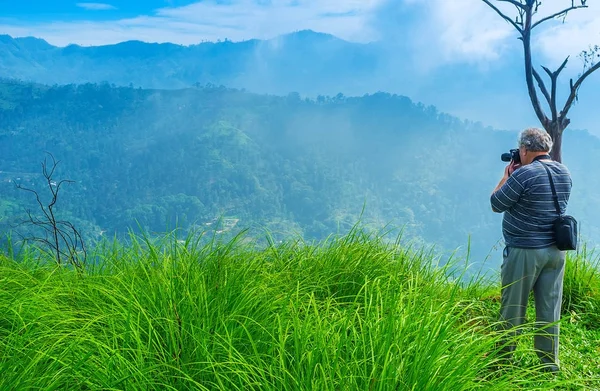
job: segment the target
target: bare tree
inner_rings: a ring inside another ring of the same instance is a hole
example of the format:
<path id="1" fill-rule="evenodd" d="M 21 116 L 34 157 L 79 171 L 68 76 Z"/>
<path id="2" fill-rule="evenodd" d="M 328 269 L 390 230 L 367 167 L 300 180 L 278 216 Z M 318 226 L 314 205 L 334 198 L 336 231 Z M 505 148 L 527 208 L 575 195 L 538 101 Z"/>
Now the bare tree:
<path id="1" fill-rule="evenodd" d="M 50 200 L 46 206 L 42 201 L 40 195 L 37 191 L 29 188 L 23 187 L 20 183 L 16 183 L 16 187 L 21 190 L 34 194 L 42 213 L 42 218 L 35 217 L 30 210 L 27 210 L 28 220 L 24 223 L 29 223 L 36 227 L 41 228 L 44 236 L 30 238 L 30 240 L 41 243 L 47 247 L 54 255 L 56 261 L 59 265 L 63 263 L 70 264 L 81 270 L 82 266 L 86 259 L 87 255 L 83 240 L 81 235 L 71 222 L 56 219 L 55 208 L 61 187 L 65 183 L 74 183 L 70 180 L 63 180 L 56 182 L 53 178 L 55 171 L 59 161 L 56 161 L 52 154 L 48 153 L 53 161 L 49 168 L 46 157 L 42 163 L 42 171 L 45 184 L 50 192 Z"/>
<path id="2" fill-rule="evenodd" d="M 569 57 L 564 60 L 557 70 L 553 72 L 545 66 L 541 67 L 550 79 L 550 89 L 547 88 L 545 82 L 532 65 L 531 42 L 531 36 L 534 29 L 543 23 L 552 20 L 566 17 L 569 12 L 580 9 L 587 8 L 586 0 L 579 0 L 578 4 L 571 0 L 570 5 L 561 10 L 551 14 L 534 19 L 542 3 L 540 0 L 482 0 L 507 22 L 513 26 L 519 34 L 519 39 L 523 42 L 526 82 L 529 96 L 536 115 L 542 125 L 552 138 L 554 145 L 551 155 L 554 160 L 562 161 L 562 138 L 563 132 L 570 123 L 568 112 L 578 96 L 578 91 L 585 79 L 600 67 L 598 59 L 600 55 L 600 48 L 596 46 L 587 51 L 582 52 L 581 56 L 584 62 L 584 68 L 576 81 L 570 80 L 570 90 L 566 101 L 561 109 L 557 100 L 557 81 L 560 74 L 567 64 Z M 516 16 L 511 17 L 504 13 L 495 4 L 506 3 L 516 7 Z M 545 99 L 550 110 L 549 116 L 543 110 L 537 95 L 536 83 L 539 90 Z"/>

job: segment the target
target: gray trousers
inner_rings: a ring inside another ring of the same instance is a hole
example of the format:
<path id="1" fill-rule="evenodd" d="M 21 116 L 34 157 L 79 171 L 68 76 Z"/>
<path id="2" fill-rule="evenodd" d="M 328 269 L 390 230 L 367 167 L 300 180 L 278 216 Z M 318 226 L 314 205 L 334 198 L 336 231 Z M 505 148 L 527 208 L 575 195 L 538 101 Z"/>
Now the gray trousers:
<path id="1" fill-rule="evenodd" d="M 526 311 L 530 290 L 534 292 L 536 315 L 536 333 L 534 339 L 534 347 L 543 364 L 548 364 L 554 371 L 559 369 L 558 351 L 559 347 L 559 324 L 547 326 L 560 320 L 565 260 L 565 252 L 553 247 L 538 249 L 529 249 L 506 247 L 504 251 L 504 258 L 501 270 L 501 280 L 502 286 L 500 315 L 505 329 L 517 327 L 525 323 Z M 516 347 L 512 343 L 504 348 L 505 353 L 510 356 Z"/>

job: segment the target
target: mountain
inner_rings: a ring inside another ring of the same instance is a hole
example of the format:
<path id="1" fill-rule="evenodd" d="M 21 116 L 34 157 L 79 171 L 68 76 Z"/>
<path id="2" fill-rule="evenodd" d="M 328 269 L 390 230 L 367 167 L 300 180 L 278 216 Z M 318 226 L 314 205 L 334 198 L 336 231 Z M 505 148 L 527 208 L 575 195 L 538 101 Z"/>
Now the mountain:
<path id="1" fill-rule="evenodd" d="M 42 40 L 31 38 L 11 38 L 3 35 L 0 41 L 0 77 L 13 78 L 49 84 L 61 84 L 95 82 L 107 82 L 119 85 L 131 85 L 147 88 L 183 88 L 198 84 L 213 84 L 236 88 L 247 88 L 258 92 L 285 93 L 295 91 L 311 94 L 336 94 L 340 91 L 338 87 L 354 78 L 348 85 L 349 90 L 358 90 L 377 66 L 377 48 L 367 45 L 358 45 L 341 40 L 330 35 L 306 31 L 296 33 L 265 41 L 253 40 L 237 43 L 229 41 L 216 43 L 208 42 L 190 46 L 167 44 L 155 44 L 133 41 L 98 47 L 84 47 L 73 45 L 62 48 L 51 46 Z"/>
<path id="2" fill-rule="evenodd" d="M 107 82 L 115 85 L 167 89 L 185 88 L 195 85 L 213 84 L 256 92 L 283 95 L 293 92 L 314 98 L 320 95 L 360 95 L 382 91 L 406 96 L 462 118 L 467 118 L 500 128 L 517 130 L 537 123 L 524 84 L 520 49 L 516 45 L 514 54 L 491 63 L 486 68 L 470 63 L 435 64 L 435 57 L 420 60 L 399 36 L 394 43 L 378 42 L 363 44 L 348 42 L 329 35 L 306 30 L 267 40 L 208 42 L 187 46 L 130 41 L 114 45 L 91 47 L 76 46 L 53 47 L 41 39 L 0 37 L 0 77 L 50 84 L 91 83 Z M 580 99 L 571 112 L 572 126 L 600 135 L 594 103 L 600 99 L 599 78 L 594 76 L 588 79 L 580 91 Z M 558 93 L 561 98 L 568 89 L 568 78 L 561 78 Z M 580 67 L 574 58 L 567 67 L 566 72 Z"/>
<path id="3" fill-rule="evenodd" d="M 498 263 L 501 216 L 490 211 L 489 196 L 504 170 L 499 155 L 514 146 L 517 133 L 495 130 L 439 112 L 435 107 L 419 104 L 404 96 L 382 93 L 353 97 L 337 96 L 303 100 L 297 93 L 279 97 L 214 86 L 173 90 L 144 89 L 96 84 L 52 86 L 6 81 L 0 83 L 0 231 L 5 231 L 25 218 L 24 209 L 38 210 L 32 194 L 15 190 L 15 182 L 47 194 L 48 185 L 41 175 L 40 163 L 49 151 L 61 162 L 54 179 L 73 179 L 75 183 L 64 187 L 56 211 L 86 231 L 88 237 L 123 235 L 139 225 L 149 232 L 159 232 L 178 226 L 184 229 L 215 227 L 219 216 L 227 220 L 218 230 L 265 227 L 279 240 L 297 234 L 308 240 L 323 239 L 335 232 L 345 232 L 360 219 L 373 228 L 391 224 L 404 229 L 404 239 L 436 244 L 439 250 L 450 251 L 470 244 L 471 260 L 480 262 L 491 252 L 493 261 Z M 569 212 L 580 220 L 585 241 L 600 242 L 599 177 L 589 168 L 600 165 L 600 140 L 584 131 L 566 132 L 564 149 L 575 182 Z"/>

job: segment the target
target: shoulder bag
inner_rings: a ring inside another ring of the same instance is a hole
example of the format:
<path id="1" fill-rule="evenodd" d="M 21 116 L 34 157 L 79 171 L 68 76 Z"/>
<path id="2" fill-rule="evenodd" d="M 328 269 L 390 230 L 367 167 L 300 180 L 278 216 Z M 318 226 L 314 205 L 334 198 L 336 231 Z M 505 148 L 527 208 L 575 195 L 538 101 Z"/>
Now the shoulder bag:
<path id="1" fill-rule="evenodd" d="M 577 246 L 578 224 L 575 218 L 571 216 L 561 214 L 558 198 L 551 173 L 547 166 L 541 161 L 540 162 L 546 170 L 549 178 L 551 189 L 553 194 L 553 198 L 558 217 L 553 224 L 553 229 L 557 248 L 562 251 L 569 250 L 576 250 Z"/>

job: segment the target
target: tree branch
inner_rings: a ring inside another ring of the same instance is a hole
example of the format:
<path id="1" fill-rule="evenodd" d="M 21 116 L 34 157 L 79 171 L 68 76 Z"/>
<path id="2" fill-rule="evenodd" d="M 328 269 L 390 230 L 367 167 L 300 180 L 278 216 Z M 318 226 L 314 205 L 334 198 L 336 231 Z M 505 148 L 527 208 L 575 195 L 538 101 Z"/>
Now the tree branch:
<path id="1" fill-rule="evenodd" d="M 552 117 L 552 121 L 556 121 L 558 115 L 557 113 L 556 100 L 557 78 L 557 73 L 554 73 L 550 71 L 547 67 L 543 66 L 542 67 L 546 73 L 547 73 L 551 80 L 551 84 L 550 103 L 549 102 Z"/>
<path id="2" fill-rule="evenodd" d="M 541 91 L 545 98 L 548 103 L 549 106 L 551 106 L 551 99 L 548 91 L 543 81 L 540 76 L 536 70 L 532 68 L 533 75 L 535 78 Z"/>
<path id="3" fill-rule="evenodd" d="M 66 179 L 58 182 L 55 186 L 56 188 L 54 193 L 57 195 L 59 191 L 60 187 L 63 183 L 69 183 L 67 184 L 75 183 L 75 181 L 71 180 L 66 180 Z"/>
<path id="4" fill-rule="evenodd" d="M 526 5 L 518 1 L 514 0 L 498 0 L 496 1 L 502 2 L 506 2 L 512 4 L 519 9 L 523 10 L 524 12 L 526 9 Z"/>
<path id="5" fill-rule="evenodd" d="M 559 75 L 565 67 L 566 66 L 570 56 L 567 56 L 567 57 L 561 65 L 557 70 L 555 73 L 557 78 Z"/>
<path id="6" fill-rule="evenodd" d="M 40 227 L 49 232 L 51 231 L 51 227 L 52 227 L 51 223 L 47 222 L 45 222 L 33 216 L 32 215 L 30 211 L 28 209 L 27 213 L 28 215 L 29 221 L 24 221 L 23 224 L 27 223 L 31 223 L 35 226 Z"/>
<path id="7" fill-rule="evenodd" d="M 563 62 L 559 68 L 555 72 L 551 74 L 552 82 L 551 97 L 552 101 L 551 105 L 552 117 L 553 122 L 556 122 L 558 119 L 558 114 L 556 98 L 557 86 L 557 80 L 559 75 L 566 65 L 570 57 L 567 57 Z M 546 71 L 549 72 L 549 70 Z"/>
<path id="8" fill-rule="evenodd" d="M 569 96 L 561 113 L 561 120 L 566 119 L 567 114 L 571 107 L 577 95 L 577 91 L 585 79 L 595 71 L 600 69 L 600 60 L 599 62 L 582 74 L 577 81 L 573 84 L 571 78 L 571 91 Z"/>
<path id="9" fill-rule="evenodd" d="M 526 84 L 532 105 L 536 115 L 541 124 L 547 129 L 547 127 L 549 120 L 542 109 L 539 101 L 533 79 L 534 70 L 532 65 L 531 42 L 531 26 L 533 11 L 533 7 L 527 7 L 525 14 L 525 21 L 522 38 L 524 54 Z"/>
<path id="10" fill-rule="evenodd" d="M 488 0 L 481 0 L 485 3 L 490 7 L 499 15 L 508 22 L 522 35 L 523 35 L 523 29 L 514 21 L 509 17 L 504 14 L 495 6 Z M 525 7 L 521 4 L 520 5 L 521 7 Z"/>
<path id="11" fill-rule="evenodd" d="M 40 208 L 43 212 L 46 217 L 46 218 L 50 219 L 50 217 L 47 212 L 40 198 L 38 193 L 34 190 L 27 188 L 26 188 L 19 184 L 15 184 L 16 188 L 22 190 L 33 193 Z"/>
<path id="12" fill-rule="evenodd" d="M 51 169 L 50 173 L 47 172 L 47 168 L 46 159 L 44 159 L 44 161 L 42 164 L 43 171 L 43 175 L 47 178 L 48 178 L 52 177 L 57 166 L 60 161 L 58 163 L 50 152 L 45 152 L 51 156 L 53 163 L 52 169 Z"/>
<path id="13" fill-rule="evenodd" d="M 558 17 L 565 16 L 566 16 L 568 12 L 578 9 L 582 8 L 586 8 L 589 6 L 585 5 L 572 5 L 572 6 L 568 8 L 551 15 L 543 18 L 538 21 L 532 25 L 531 29 L 533 29 L 537 26 L 544 22 Z"/>
<path id="14" fill-rule="evenodd" d="M 24 240 L 30 240 L 36 242 L 42 243 L 48 247 L 50 247 L 54 252 L 54 244 L 49 241 L 45 239 L 39 238 L 24 238 Z"/>

